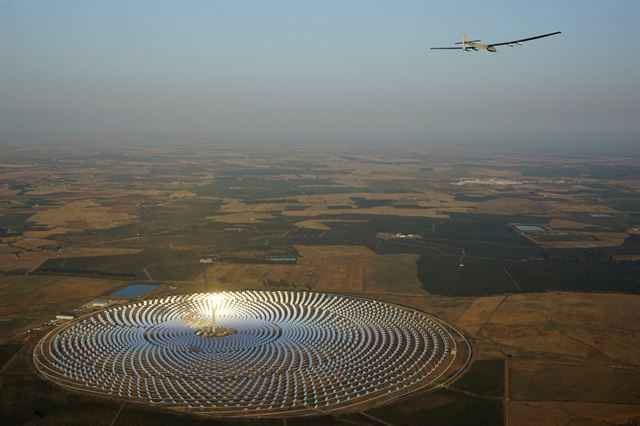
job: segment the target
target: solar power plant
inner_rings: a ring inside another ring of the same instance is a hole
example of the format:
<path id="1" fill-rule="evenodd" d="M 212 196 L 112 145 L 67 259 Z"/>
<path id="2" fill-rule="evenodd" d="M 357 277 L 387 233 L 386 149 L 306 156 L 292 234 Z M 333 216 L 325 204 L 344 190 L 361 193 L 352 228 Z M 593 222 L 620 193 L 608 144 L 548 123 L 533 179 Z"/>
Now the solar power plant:
<path id="1" fill-rule="evenodd" d="M 111 397 L 128 399 L 156 406 L 210 416 L 297 416 L 356 409 L 361 405 L 378 405 L 408 393 L 435 387 L 451 376 L 457 351 L 456 331 L 430 315 L 389 303 L 355 297 L 322 293 L 278 291 L 240 291 L 215 294 L 205 293 L 170 297 L 111 307 L 80 318 L 52 331 L 41 340 L 34 351 L 34 364 L 44 377 L 67 389 Z M 202 334 L 202 330 L 211 325 L 215 329 L 210 333 Z"/>

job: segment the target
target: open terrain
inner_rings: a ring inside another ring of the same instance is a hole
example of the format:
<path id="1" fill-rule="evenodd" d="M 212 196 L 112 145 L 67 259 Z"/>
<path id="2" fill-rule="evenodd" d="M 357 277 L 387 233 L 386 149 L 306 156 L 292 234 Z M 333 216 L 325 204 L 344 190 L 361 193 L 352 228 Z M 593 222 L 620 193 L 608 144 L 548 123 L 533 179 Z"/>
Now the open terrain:
<path id="1" fill-rule="evenodd" d="M 465 375 L 438 391 L 406 397 L 382 407 L 363 407 L 350 414 L 287 420 L 286 424 L 427 424 L 584 425 L 625 424 L 640 419 L 640 184 L 640 159 L 560 158 L 530 155 L 455 156 L 404 151 L 353 152 L 206 150 L 145 149 L 48 151 L 44 149 L 3 152 L 0 159 L 0 326 L 3 396 L 0 403 L 2 415 L 16 423 L 137 424 L 143 419 L 160 424 L 196 424 L 198 419 L 165 413 L 131 403 L 119 403 L 67 393 L 38 378 L 30 365 L 30 348 L 52 324 L 44 325 L 57 314 L 72 311 L 131 282 L 155 284 L 159 289 L 143 297 L 238 289 L 309 290 L 362 295 L 427 311 L 463 331 L 473 346 L 473 358 Z M 246 421 L 250 424 L 285 424 L 278 419 Z"/>

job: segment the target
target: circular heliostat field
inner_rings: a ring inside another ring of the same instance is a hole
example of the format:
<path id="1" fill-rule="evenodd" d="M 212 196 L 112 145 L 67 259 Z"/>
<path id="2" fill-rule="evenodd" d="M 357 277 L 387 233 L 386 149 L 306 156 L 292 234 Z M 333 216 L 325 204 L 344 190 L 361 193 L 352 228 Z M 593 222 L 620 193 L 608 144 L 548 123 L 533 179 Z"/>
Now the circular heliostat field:
<path id="1" fill-rule="evenodd" d="M 278 416 L 304 415 L 360 408 L 361 404 L 376 405 L 400 395 L 441 383 L 449 377 L 456 357 L 456 340 L 447 326 L 427 314 L 388 303 L 355 297 L 321 293 L 276 291 L 244 291 L 176 296 L 116 306 L 80 318 L 52 331 L 39 342 L 34 353 L 35 365 L 44 377 L 66 388 L 106 396 L 125 398 L 158 406 L 215 416 L 271 415 Z"/>

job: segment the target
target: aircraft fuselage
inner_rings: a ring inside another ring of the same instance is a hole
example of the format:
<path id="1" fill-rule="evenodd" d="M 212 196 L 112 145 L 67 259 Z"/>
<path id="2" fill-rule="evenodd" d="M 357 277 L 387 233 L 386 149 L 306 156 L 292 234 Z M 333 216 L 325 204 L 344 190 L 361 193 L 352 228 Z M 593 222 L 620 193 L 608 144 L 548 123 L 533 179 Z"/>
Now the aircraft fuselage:
<path id="1" fill-rule="evenodd" d="M 472 50 L 476 51 L 479 50 L 485 50 L 492 53 L 497 51 L 497 49 L 493 46 L 475 42 L 465 42 L 464 45 L 464 49 L 465 51 Z"/>

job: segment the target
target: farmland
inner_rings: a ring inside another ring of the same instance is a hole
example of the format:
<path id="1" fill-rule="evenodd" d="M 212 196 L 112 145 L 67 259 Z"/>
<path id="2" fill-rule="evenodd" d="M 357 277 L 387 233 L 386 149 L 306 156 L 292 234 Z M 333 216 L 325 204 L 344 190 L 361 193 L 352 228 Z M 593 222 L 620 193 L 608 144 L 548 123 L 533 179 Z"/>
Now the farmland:
<path id="1" fill-rule="evenodd" d="M 428 417 L 430 424 L 449 424 L 463 409 L 476 424 L 551 424 L 583 419 L 586 424 L 623 423 L 640 415 L 638 395 L 640 331 L 640 183 L 638 159 L 598 160 L 575 158 L 568 166 L 560 159 L 533 156 L 467 157 L 387 150 L 376 153 L 307 151 L 267 152 L 229 148 L 181 150 L 130 147 L 119 152 L 84 148 L 67 152 L 17 150 L 3 153 L 0 162 L 0 327 L 3 362 L 3 389 L 13 389 L 12 397 L 2 399 L 2 413 L 12 412 L 16 423 L 86 423 L 103 415 L 105 424 L 134 424 L 151 415 L 158 424 L 197 423 L 198 419 L 170 414 L 126 403 L 121 412 L 115 403 L 82 396 L 85 407 L 75 419 L 66 415 L 63 407 L 72 406 L 75 395 L 54 391 L 29 368 L 29 350 L 45 330 L 35 330 L 56 315 L 107 296 L 130 281 L 159 285 L 151 296 L 227 290 L 283 290 L 345 293 L 387 301 L 429 312 L 463 331 L 473 346 L 473 358 L 466 374 L 440 391 L 407 397 L 382 407 L 365 407 L 349 415 L 300 419 L 300 423 L 412 424 Z M 284 424 L 281 420 L 261 420 L 247 424 Z"/>

